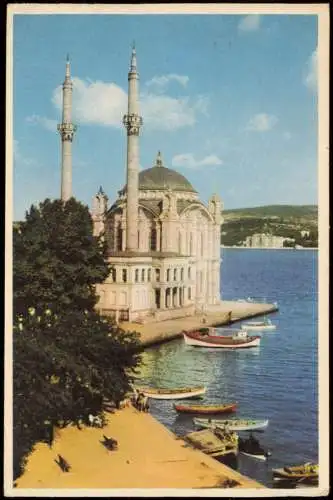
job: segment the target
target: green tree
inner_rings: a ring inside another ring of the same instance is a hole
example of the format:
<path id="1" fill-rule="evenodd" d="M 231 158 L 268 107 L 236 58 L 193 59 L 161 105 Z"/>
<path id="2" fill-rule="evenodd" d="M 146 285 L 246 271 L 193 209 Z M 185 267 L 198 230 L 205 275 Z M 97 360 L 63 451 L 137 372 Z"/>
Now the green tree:
<path id="1" fill-rule="evenodd" d="M 26 220 L 13 230 L 13 275 L 14 309 L 17 313 L 26 311 L 29 306 L 35 307 L 37 311 L 43 311 L 52 305 L 52 311 L 93 309 L 97 301 L 95 290 L 95 284 L 103 282 L 109 273 L 109 267 L 105 260 L 106 252 L 106 247 L 101 237 L 93 236 L 92 220 L 87 207 L 72 198 L 64 204 L 61 200 L 50 201 L 48 198 L 37 207 L 32 206 L 26 214 Z"/>
<path id="2" fill-rule="evenodd" d="M 103 400 L 106 398 L 117 405 L 128 391 L 140 360 L 140 350 L 137 334 L 126 332 L 116 326 L 111 319 L 102 317 L 96 312 L 84 312 L 76 311 L 58 316 L 48 310 L 42 315 L 30 314 L 18 317 L 13 330 L 14 374 L 14 472 L 17 477 L 24 468 L 25 458 L 37 441 L 48 439 L 53 427 L 70 423 L 87 422 L 89 413 L 103 417 Z"/>
<path id="3" fill-rule="evenodd" d="M 13 390 L 14 478 L 23 471 L 26 458 L 36 442 L 50 437 L 53 426 L 84 422 L 90 413 L 103 417 L 103 402 L 105 398 L 117 405 L 129 389 L 140 360 L 140 347 L 137 334 L 119 329 L 111 318 L 103 317 L 94 309 L 97 301 L 95 285 L 104 281 L 111 267 L 105 262 L 106 248 L 101 238 L 94 237 L 91 217 L 87 208 L 72 198 L 67 202 L 46 200 L 37 207 L 32 206 L 24 221 L 14 228 L 13 243 L 14 318 L 13 333 Z"/>

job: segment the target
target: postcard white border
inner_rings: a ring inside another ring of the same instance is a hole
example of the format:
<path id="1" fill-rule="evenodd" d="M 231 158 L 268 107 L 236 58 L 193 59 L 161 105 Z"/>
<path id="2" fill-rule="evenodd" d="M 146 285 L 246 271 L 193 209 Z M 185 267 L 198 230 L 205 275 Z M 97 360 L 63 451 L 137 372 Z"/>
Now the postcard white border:
<path id="1" fill-rule="evenodd" d="M 11 4 L 7 6 L 7 39 L 6 72 L 7 108 L 6 119 L 6 191 L 5 250 L 5 395 L 4 465 L 4 488 L 5 496 L 34 497 L 46 496 L 55 497 L 123 496 L 140 497 L 160 496 L 209 497 L 250 497 L 323 496 L 329 493 L 329 402 L 328 398 L 329 364 L 329 275 L 329 110 L 329 4 L 160 4 L 123 5 L 83 4 L 32 4 Z M 112 489 L 95 490 L 79 489 L 17 489 L 12 487 L 12 317 L 12 236 L 13 208 L 12 204 L 13 182 L 13 15 L 18 14 L 61 14 L 124 14 L 177 14 L 182 15 L 199 14 L 285 14 L 318 15 L 318 110 L 319 120 L 318 143 L 318 155 L 319 257 L 319 312 L 318 336 L 319 352 L 318 360 L 319 372 L 318 382 L 319 422 L 319 454 L 320 480 L 318 488 L 289 490 L 263 489 L 237 489 Z"/>

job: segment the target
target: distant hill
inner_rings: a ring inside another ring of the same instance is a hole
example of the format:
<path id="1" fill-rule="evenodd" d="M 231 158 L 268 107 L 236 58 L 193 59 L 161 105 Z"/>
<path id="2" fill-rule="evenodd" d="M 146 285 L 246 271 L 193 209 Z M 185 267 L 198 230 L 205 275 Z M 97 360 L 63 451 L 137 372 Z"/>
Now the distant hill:
<path id="1" fill-rule="evenodd" d="M 267 205 L 269 206 L 264 206 L 245 208 L 240 208 L 228 210 L 223 210 L 223 215 L 227 221 L 228 220 L 233 218 L 248 217 L 285 217 L 289 218 L 292 217 L 312 219 L 317 219 L 318 215 L 318 205 Z"/>
<path id="2" fill-rule="evenodd" d="M 224 220 L 221 229 L 221 244 L 228 246 L 242 246 L 248 236 L 259 233 L 271 234 L 277 236 L 282 236 L 286 238 L 293 238 L 296 244 L 306 247 L 318 246 L 318 205 L 270 205 L 256 207 L 225 210 L 222 214 Z"/>

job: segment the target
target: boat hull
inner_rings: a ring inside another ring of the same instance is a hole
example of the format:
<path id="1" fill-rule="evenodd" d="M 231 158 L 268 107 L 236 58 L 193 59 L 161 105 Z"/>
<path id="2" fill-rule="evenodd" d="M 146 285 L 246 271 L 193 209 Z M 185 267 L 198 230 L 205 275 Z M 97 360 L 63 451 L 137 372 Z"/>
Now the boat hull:
<path id="1" fill-rule="evenodd" d="M 207 419 L 193 418 L 194 424 L 203 428 L 213 428 L 215 427 L 223 429 L 226 425 L 230 431 L 243 431 L 260 430 L 264 429 L 268 426 L 269 420 L 264 420 L 250 421 L 248 422 L 240 420 L 212 420 L 210 423 Z"/>
<path id="2" fill-rule="evenodd" d="M 217 414 L 228 413 L 236 411 L 237 404 L 235 403 L 229 405 L 205 407 L 198 405 L 189 406 L 183 405 L 174 405 L 175 410 L 180 413 L 199 414 Z"/>
<path id="3" fill-rule="evenodd" d="M 263 326 L 256 325 L 252 325 L 248 323 L 246 324 L 241 325 L 241 329 L 247 331 L 272 331 L 276 329 L 276 325 L 261 325 Z"/>
<path id="4" fill-rule="evenodd" d="M 291 481 L 308 480 L 314 480 L 318 479 L 318 471 L 316 470 L 312 472 L 308 472 L 301 466 L 294 467 L 290 467 L 290 472 L 286 471 L 285 468 L 276 469 L 272 469 L 273 480 L 287 480 Z"/>
<path id="5" fill-rule="evenodd" d="M 184 332 L 183 334 L 185 342 L 187 345 L 199 347 L 214 348 L 235 349 L 255 347 L 260 346 L 260 337 L 254 337 L 249 341 L 240 342 L 234 343 L 228 340 L 224 344 L 222 339 L 224 338 L 220 337 L 221 340 L 211 340 L 207 341 L 202 338 L 196 338 L 188 335 Z"/>
<path id="6" fill-rule="evenodd" d="M 243 455 L 248 456 L 252 458 L 253 458 L 264 461 L 267 460 L 267 456 L 264 454 L 252 454 L 247 452 L 241 451 L 239 452 L 243 454 Z"/>
<path id="7" fill-rule="evenodd" d="M 142 393 L 146 396 L 152 399 L 169 400 L 185 399 L 194 398 L 198 397 L 206 393 L 206 388 L 202 387 L 195 390 L 181 392 L 161 392 L 165 390 L 163 390 L 160 392 L 150 391 L 149 389 L 141 388 L 137 388 L 138 391 Z"/>

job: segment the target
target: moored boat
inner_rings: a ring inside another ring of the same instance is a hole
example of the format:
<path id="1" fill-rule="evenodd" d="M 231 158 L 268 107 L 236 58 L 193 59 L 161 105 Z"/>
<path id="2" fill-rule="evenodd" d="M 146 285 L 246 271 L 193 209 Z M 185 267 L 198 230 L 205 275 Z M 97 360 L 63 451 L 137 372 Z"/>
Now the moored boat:
<path id="1" fill-rule="evenodd" d="M 228 403 L 230 404 L 218 405 L 192 405 L 174 404 L 174 407 L 177 412 L 184 413 L 207 414 L 214 414 L 227 413 L 236 411 L 237 403 Z"/>
<path id="2" fill-rule="evenodd" d="M 216 419 L 194 418 L 193 421 L 196 426 L 204 428 L 226 428 L 232 431 L 241 431 L 260 430 L 265 429 L 268 425 L 269 421 L 268 419 L 264 420 L 236 419 L 227 419 L 229 420 Z"/>
<path id="3" fill-rule="evenodd" d="M 257 335 L 253 336 L 249 336 L 246 331 L 231 329 L 227 329 L 232 335 L 217 335 L 215 329 L 211 328 L 201 328 L 201 329 L 189 331 L 183 331 L 183 336 L 186 344 L 191 346 L 206 347 L 225 348 L 229 349 L 246 348 L 259 346 L 261 337 Z"/>
<path id="4" fill-rule="evenodd" d="M 153 399 L 184 399 L 197 397 L 203 395 L 206 391 L 206 387 L 190 387 L 170 389 L 164 388 L 137 387 L 136 390 L 142 393 L 146 396 Z"/>
<path id="5" fill-rule="evenodd" d="M 286 466 L 282 468 L 272 469 L 273 480 L 297 480 L 295 481 L 304 480 L 313 480 L 318 479 L 319 468 L 318 464 L 310 463 L 312 462 L 308 462 L 302 465 L 292 466 Z"/>
<path id="6" fill-rule="evenodd" d="M 262 321 L 252 321 L 244 323 L 241 325 L 241 329 L 244 330 L 260 331 L 267 330 L 274 330 L 276 329 L 276 325 L 272 323 L 270 319 L 266 319 Z"/>
<path id="7" fill-rule="evenodd" d="M 247 456 L 261 460 L 266 460 L 271 454 L 270 450 L 265 450 L 260 444 L 258 440 L 251 434 L 247 439 L 239 438 L 238 443 L 238 448 L 239 452 Z"/>
<path id="8" fill-rule="evenodd" d="M 237 455 L 238 449 L 238 435 L 234 432 L 230 432 L 224 433 L 211 430 L 204 429 L 199 431 L 191 432 L 185 436 L 185 440 L 191 444 L 194 448 L 199 449 L 210 456 L 215 457 L 223 456 L 231 454 Z"/>

